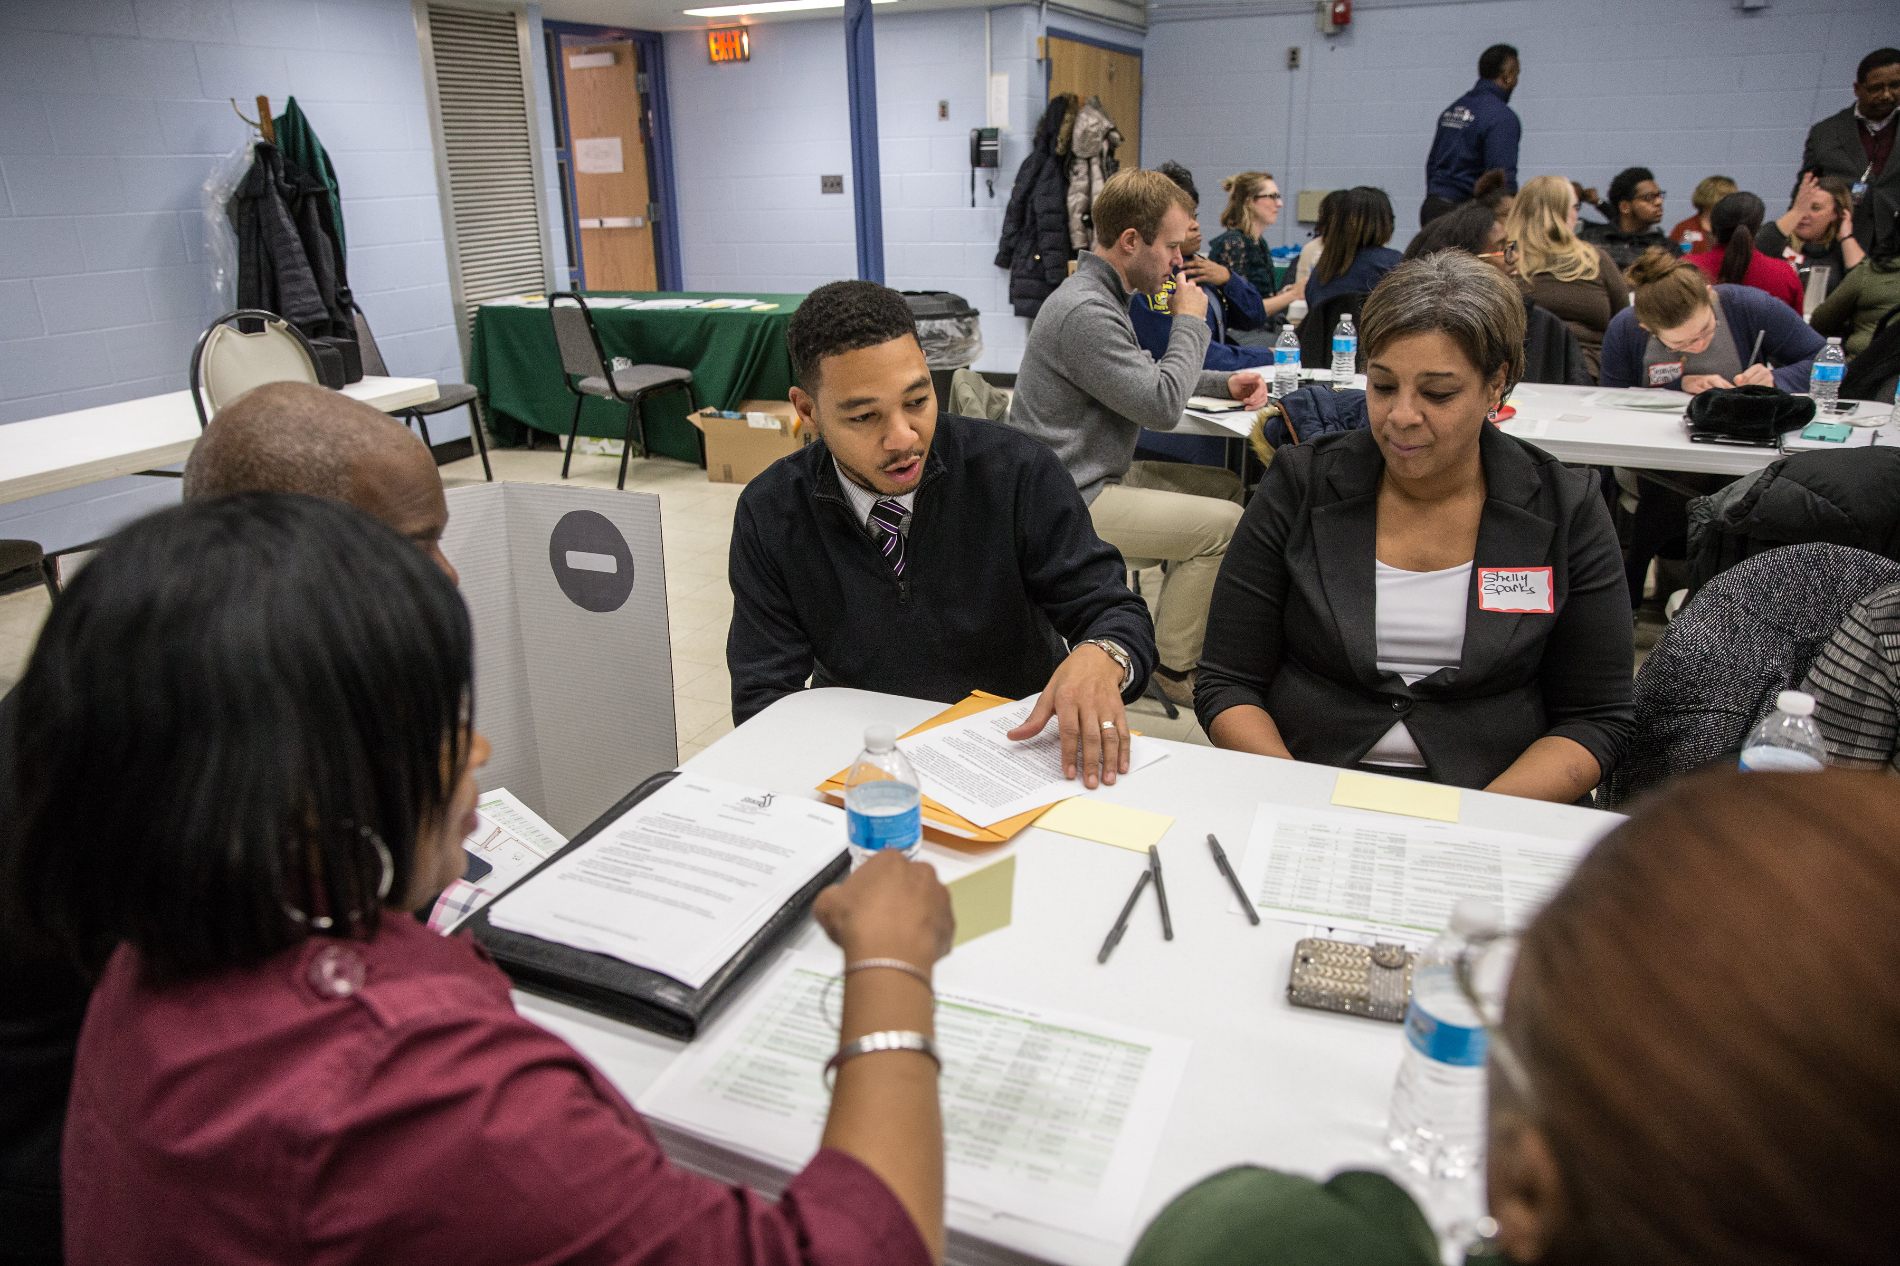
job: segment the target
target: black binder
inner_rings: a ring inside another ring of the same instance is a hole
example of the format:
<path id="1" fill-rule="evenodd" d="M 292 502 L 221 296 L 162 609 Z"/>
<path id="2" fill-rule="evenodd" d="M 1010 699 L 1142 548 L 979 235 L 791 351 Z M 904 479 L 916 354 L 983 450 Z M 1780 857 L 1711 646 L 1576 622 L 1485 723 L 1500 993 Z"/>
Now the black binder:
<path id="1" fill-rule="evenodd" d="M 697 990 L 675 979 L 619 959 L 495 927 L 488 918 L 493 902 L 468 920 L 470 932 L 519 988 L 687 1042 L 736 994 L 741 979 L 802 924 L 818 893 L 844 876 L 850 865 L 844 851 L 767 921 L 747 943 Z M 667 770 L 644 781 L 554 855 L 542 867 L 582 846 L 674 777 L 678 771 Z M 510 891 L 517 891 L 533 878 L 532 874 Z M 505 903 L 509 892 L 495 899 Z"/>

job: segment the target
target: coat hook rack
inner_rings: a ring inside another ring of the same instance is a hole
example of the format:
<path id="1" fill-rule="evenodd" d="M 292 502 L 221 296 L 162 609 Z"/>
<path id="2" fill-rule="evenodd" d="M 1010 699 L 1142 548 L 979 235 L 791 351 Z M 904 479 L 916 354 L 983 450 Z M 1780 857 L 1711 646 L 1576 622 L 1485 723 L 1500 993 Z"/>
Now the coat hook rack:
<path id="1" fill-rule="evenodd" d="M 234 112 L 239 118 L 257 131 L 267 143 L 275 144 L 274 125 L 270 109 L 269 99 L 267 95 L 258 95 L 255 99 L 258 117 L 254 119 L 244 115 L 234 98 L 228 99 Z"/>

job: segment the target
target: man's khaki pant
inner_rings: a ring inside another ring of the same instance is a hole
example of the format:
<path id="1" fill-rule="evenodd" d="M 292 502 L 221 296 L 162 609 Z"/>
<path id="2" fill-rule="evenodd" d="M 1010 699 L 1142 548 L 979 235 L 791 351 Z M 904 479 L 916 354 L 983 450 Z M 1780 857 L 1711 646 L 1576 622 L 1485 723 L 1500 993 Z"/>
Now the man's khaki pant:
<path id="1" fill-rule="evenodd" d="M 1226 548 L 1243 513 L 1235 502 L 1118 483 L 1104 488 L 1090 507 L 1096 533 L 1121 552 L 1130 565 L 1169 563 L 1162 591 L 1154 603 L 1159 663 L 1169 670 L 1183 674 L 1196 668 L 1201 654 L 1212 591 Z"/>

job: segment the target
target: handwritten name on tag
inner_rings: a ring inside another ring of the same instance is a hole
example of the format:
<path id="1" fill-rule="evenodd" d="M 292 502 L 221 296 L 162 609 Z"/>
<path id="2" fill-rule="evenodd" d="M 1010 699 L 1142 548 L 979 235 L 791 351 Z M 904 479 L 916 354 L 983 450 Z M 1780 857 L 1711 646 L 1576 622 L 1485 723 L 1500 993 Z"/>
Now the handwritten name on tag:
<path id="1" fill-rule="evenodd" d="M 1647 366 L 1647 384 L 1652 387 L 1666 387 L 1679 381 L 1684 375 L 1684 364 L 1680 361 L 1653 363 Z"/>
<path id="2" fill-rule="evenodd" d="M 1553 569 L 1547 566 L 1526 568 L 1479 568 L 1479 604 L 1482 611 L 1503 613 L 1554 613 Z"/>

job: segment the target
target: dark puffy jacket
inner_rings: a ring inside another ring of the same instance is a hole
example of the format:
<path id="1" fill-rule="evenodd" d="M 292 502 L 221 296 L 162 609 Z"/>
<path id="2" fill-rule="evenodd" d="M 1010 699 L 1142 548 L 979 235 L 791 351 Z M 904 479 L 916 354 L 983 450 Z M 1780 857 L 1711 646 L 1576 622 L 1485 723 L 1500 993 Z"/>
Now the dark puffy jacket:
<path id="1" fill-rule="evenodd" d="M 1366 428 L 1368 421 L 1364 391 L 1355 389 L 1336 390 L 1324 384 L 1315 384 L 1293 391 L 1281 399 L 1278 411 L 1267 417 L 1257 435 L 1271 447 L 1308 442 L 1324 434 Z"/>
<path id="2" fill-rule="evenodd" d="M 1051 100 L 1039 125 L 1031 152 L 1019 168 L 1007 208 L 995 265 L 1010 270 L 1009 293 L 1015 315 L 1033 318 L 1044 302 L 1068 276 L 1068 262 L 1071 256 L 1067 210 L 1068 179 L 1058 143 L 1062 120 L 1075 105 L 1075 97 L 1064 93 Z"/>
<path id="3" fill-rule="evenodd" d="M 1645 661 L 1635 680 L 1635 733 L 1628 752 L 1599 790 L 1600 807 L 1619 808 L 1670 778 L 1716 763 L 1733 762 L 1751 728 L 1771 710 L 1779 691 L 1798 688 L 1815 656 L 1855 604 L 1871 593 L 1900 581 L 1900 565 L 1861 550 L 1809 543 L 1767 551 L 1718 576 L 1680 612 Z"/>
<path id="4" fill-rule="evenodd" d="M 1691 594 L 1717 574 L 1764 550 L 1809 541 L 1851 546 L 1900 562 L 1900 448 L 1875 446 L 1842 450 L 1801 452 L 1781 458 L 1759 472 L 1689 503 L 1688 554 Z"/>

